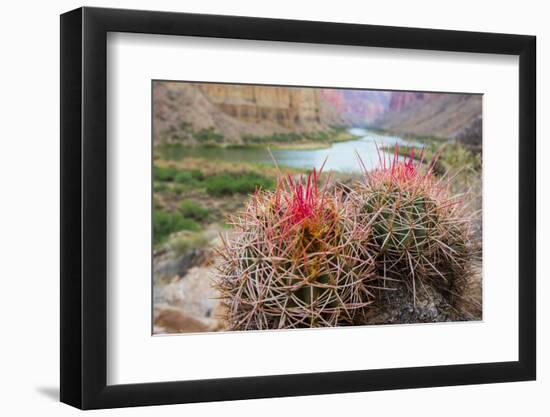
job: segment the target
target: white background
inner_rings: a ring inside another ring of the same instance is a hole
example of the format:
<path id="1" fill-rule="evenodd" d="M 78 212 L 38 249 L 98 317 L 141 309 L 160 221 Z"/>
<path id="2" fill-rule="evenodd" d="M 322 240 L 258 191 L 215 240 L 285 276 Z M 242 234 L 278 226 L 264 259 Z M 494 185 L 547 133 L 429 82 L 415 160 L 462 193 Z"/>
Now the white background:
<path id="1" fill-rule="evenodd" d="M 58 387 L 58 293 L 59 253 L 58 248 L 59 172 L 58 167 L 59 91 L 58 13 L 82 5 L 72 1 L 60 1 L 53 5 L 42 2 L 10 3 L 4 6 L 2 16 L 2 89 L 1 112 L 3 144 L 0 165 L 0 177 L 3 198 L 0 210 L 1 267 L 4 293 L 0 307 L 3 331 L 0 347 L 1 391 L 0 409 L 7 415 L 72 415 L 77 411 L 56 402 Z M 539 214 L 550 210 L 549 193 L 542 190 L 550 175 L 550 168 L 541 166 L 542 156 L 550 154 L 550 146 L 542 140 L 549 132 L 548 122 L 542 120 L 545 101 L 550 94 L 548 82 L 540 78 L 544 71 L 548 73 L 550 53 L 548 46 L 550 31 L 545 18 L 544 1 L 502 2 L 463 1 L 459 3 L 394 1 L 371 3 L 341 0 L 335 3 L 283 1 L 267 2 L 233 0 L 229 2 L 204 0 L 198 2 L 134 1 L 89 1 L 87 5 L 294 18 L 393 25 L 537 34 L 538 42 L 539 227 L 539 257 L 542 261 L 549 249 L 550 223 Z M 476 415 L 547 415 L 549 407 L 546 393 L 550 388 L 550 367 L 545 354 L 549 349 L 548 303 L 542 303 L 550 288 L 545 278 L 550 271 L 542 262 L 539 268 L 539 376 L 536 382 L 308 397 L 104 411 L 93 413 L 101 415 L 220 415 L 273 415 L 307 413 L 330 416 L 347 413 L 370 413 L 455 416 Z"/>
<path id="2" fill-rule="evenodd" d="M 119 384 L 264 375 L 507 361 L 517 361 L 518 158 L 518 57 L 510 56 L 396 50 L 235 40 L 212 40 L 129 34 L 113 34 L 108 36 L 108 243 L 108 384 Z M 382 88 L 483 93 L 484 187 L 483 322 L 460 322 L 441 325 L 375 326 L 293 331 L 226 333 L 151 337 L 150 309 L 151 279 L 150 213 L 151 174 L 149 170 L 151 155 L 151 79 L 172 79 Z M 502 239 L 502 223 L 510 228 L 507 240 Z M 307 354 L 279 355 L 282 351 L 307 352 Z M 326 355 L 345 349 L 346 355 Z"/>

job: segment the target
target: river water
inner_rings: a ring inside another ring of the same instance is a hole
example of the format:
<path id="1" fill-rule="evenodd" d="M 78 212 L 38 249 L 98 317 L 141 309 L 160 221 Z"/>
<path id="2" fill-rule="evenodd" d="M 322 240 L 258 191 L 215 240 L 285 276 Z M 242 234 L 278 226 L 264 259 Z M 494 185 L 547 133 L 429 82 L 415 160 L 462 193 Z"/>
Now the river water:
<path id="1" fill-rule="evenodd" d="M 336 171 L 348 173 L 360 172 L 361 168 L 357 158 L 357 152 L 368 169 L 378 166 L 379 157 L 377 147 L 397 144 L 405 146 L 423 146 L 420 143 L 406 140 L 398 136 L 383 135 L 375 132 L 360 128 L 353 128 L 348 131 L 357 136 L 357 139 L 333 144 L 329 147 L 320 149 L 304 149 L 272 150 L 272 154 L 280 166 L 307 169 L 320 168 L 323 162 L 327 158 L 324 171 Z M 267 148 L 251 147 L 230 147 L 226 148 L 210 147 L 179 147 L 162 150 L 162 156 L 168 159 L 181 159 L 187 157 L 205 158 L 211 160 L 222 160 L 230 162 L 274 164 Z"/>

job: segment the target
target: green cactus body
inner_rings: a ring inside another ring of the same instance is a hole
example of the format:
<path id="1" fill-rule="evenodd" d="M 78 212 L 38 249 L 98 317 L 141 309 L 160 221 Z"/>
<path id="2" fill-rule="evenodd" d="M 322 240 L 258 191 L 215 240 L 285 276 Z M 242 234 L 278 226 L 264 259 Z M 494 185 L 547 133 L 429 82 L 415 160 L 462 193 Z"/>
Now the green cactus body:
<path id="1" fill-rule="evenodd" d="M 430 242 L 429 237 L 433 235 L 437 225 L 437 213 L 435 209 L 435 203 L 427 197 L 419 196 L 413 196 L 397 192 L 391 192 L 383 189 L 369 192 L 365 198 L 362 210 L 370 217 L 375 213 L 379 213 L 372 227 L 373 240 L 378 246 L 381 253 L 387 253 L 395 256 L 406 252 L 411 253 L 424 253 L 429 250 Z"/>
<path id="2" fill-rule="evenodd" d="M 414 165 L 412 159 L 399 160 L 396 158 L 383 168 L 365 174 L 366 182 L 357 185 L 350 196 L 359 213 L 363 223 L 371 223 L 372 242 L 376 245 L 377 256 L 376 261 L 378 273 L 384 278 L 403 281 L 415 294 L 418 283 L 435 286 L 448 294 L 460 292 L 459 288 L 467 276 L 472 259 L 472 247 L 469 230 L 470 220 L 465 214 L 461 202 L 449 196 L 448 185 L 436 179 L 429 168 L 425 173 L 420 173 L 420 167 Z"/>
<path id="3" fill-rule="evenodd" d="M 300 191 L 289 187 L 280 189 L 274 193 L 264 192 L 254 195 L 245 212 L 235 221 L 235 231 L 221 252 L 224 261 L 220 268 L 216 284 L 227 306 L 226 323 L 233 330 L 320 327 L 351 324 L 356 311 L 364 307 L 370 302 L 369 287 L 376 279 L 374 257 L 366 240 L 369 236 L 367 231 L 356 222 L 351 205 L 346 203 L 336 194 L 314 195 L 307 204 L 297 206 L 296 199 L 302 201 Z M 308 190 L 304 196 L 312 196 L 317 190 Z"/>

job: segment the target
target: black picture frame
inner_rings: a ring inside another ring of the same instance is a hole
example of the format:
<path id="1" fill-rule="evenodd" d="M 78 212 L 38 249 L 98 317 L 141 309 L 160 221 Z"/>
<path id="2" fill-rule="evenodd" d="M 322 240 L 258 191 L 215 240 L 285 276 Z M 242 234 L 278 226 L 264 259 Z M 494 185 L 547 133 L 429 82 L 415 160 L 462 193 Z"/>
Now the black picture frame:
<path id="1" fill-rule="evenodd" d="M 61 401 L 82 409 L 105 408 L 351 392 L 534 380 L 536 376 L 536 93 L 536 38 L 532 36 L 334 23 L 226 16 L 95 8 L 83 7 L 61 15 L 61 307 Z M 328 44 L 514 55 L 519 56 L 519 313 L 519 361 L 505 362 L 265 376 L 107 386 L 107 180 L 106 41 L 108 32 L 120 32 Z"/>

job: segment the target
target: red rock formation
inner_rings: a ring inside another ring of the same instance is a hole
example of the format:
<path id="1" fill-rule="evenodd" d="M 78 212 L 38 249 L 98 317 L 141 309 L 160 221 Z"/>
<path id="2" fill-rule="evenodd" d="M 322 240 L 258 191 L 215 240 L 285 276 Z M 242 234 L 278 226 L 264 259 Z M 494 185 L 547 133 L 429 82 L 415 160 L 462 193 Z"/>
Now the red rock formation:
<path id="1" fill-rule="evenodd" d="M 344 108 L 344 98 L 341 90 L 335 89 L 321 89 L 321 95 L 322 99 L 326 101 L 332 105 L 337 110 L 341 112 Z"/>
<path id="2" fill-rule="evenodd" d="M 390 107 L 395 109 L 387 112 L 377 123 L 378 127 L 399 134 L 404 134 L 426 136 L 432 136 L 450 139 L 465 136 L 464 130 L 472 126 L 471 132 L 467 136 L 476 136 L 471 141 L 481 144 L 481 122 L 477 125 L 473 122 L 477 120 L 481 121 L 482 115 L 482 96 L 474 94 L 414 93 L 393 93 L 390 102 Z"/>
<path id="3" fill-rule="evenodd" d="M 388 110 L 391 111 L 396 112 L 400 111 L 404 108 L 411 103 L 419 101 L 424 100 L 425 94 L 421 92 L 392 92 Z"/>
<path id="4" fill-rule="evenodd" d="M 387 111 L 390 93 L 382 91 L 364 90 L 336 89 L 322 89 L 321 94 L 322 98 L 330 103 L 341 113 L 343 118 L 351 125 L 367 125 L 376 120 Z"/>

